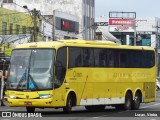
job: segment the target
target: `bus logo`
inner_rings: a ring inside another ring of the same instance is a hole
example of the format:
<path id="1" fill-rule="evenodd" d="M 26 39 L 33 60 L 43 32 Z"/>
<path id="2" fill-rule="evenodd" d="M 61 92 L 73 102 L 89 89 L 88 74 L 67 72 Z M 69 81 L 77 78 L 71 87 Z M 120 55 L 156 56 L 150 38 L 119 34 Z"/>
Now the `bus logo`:
<path id="1" fill-rule="evenodd" d="M 26 99 L 29 99 L 29 95 L 26 95 Z"/>

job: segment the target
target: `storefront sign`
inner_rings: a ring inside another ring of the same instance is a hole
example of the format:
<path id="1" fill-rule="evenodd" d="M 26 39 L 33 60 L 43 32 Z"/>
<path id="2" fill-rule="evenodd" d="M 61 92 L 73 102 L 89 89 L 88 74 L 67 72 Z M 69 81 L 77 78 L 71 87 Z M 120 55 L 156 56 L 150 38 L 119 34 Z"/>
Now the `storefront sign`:
<path id="1" fill-rule="evenodd" d="M 123 26 L 119 25 L 115 26 L 109 26 L 109 32 L 134 32 L 134 31 L 133 27 L 128 26 L 124 25 Z"/>
<path id="2" fill-rule="evenodd" d="M 135 20 L 131 19 L 109 19 L 109 25 L 124 25 L 131 26 L 135 26 L 135 22 L 136 24 Z"/>

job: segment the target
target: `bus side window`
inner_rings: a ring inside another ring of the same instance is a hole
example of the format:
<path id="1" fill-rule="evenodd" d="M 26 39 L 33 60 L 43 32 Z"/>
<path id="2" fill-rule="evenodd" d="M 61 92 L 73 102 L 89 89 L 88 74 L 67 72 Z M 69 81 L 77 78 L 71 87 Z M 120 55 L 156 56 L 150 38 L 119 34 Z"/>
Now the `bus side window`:
<path id="1" fill-rule="evenodd" d="M 94 65 L 94 60 L 93 49 L 89 48 L 83 48 L 83 55 L 82 53 L 83 57 L 83 66 L 86 67 L 93 67 Z"/>
<path id="2" fill-rule="evenodd" d="M 83 66 L 83 62 L 82 58 L 83 60 L 82 55 L 82 49 L 77 47 L 78 48 L 74 47 L 69 47 L 69 59 L 68 57 L 69 61 L 68 60 L 69 64 L 68 62 L 68 68 L 82 67 Z"/>
<path id="3" fill-rule="evenodd" d="M 114 55 L 112 50 L 109 50 L 108 53 L 108 67 L 114 67 Z"/>
<path id="4" fill-rule="evenodd" d="M 100 54 L 99 56 L 100 52 L 100 49 L 95 48 L 94 51 L 94 55 L 95 63 L 95 67 L 99 67 L 100 66 L 99 62 L 100 64 Z"/>
<path id="5" fill-rule="evenodd" d="M 108 60 L 108 56 L 107 51 L 109 50 L 105 49 L 101 49 L 100 54 L 100 66 L 103 67 L 108 67 L 108 63 L 107 65 Z"/>
<path id="6" fill-rule="evenodd" d="M 60 48 L 57 53 L 56 63 L 55 68 L 55 75 L 56 79 L 55 82 L 56 86 L 54 87 L 61 87 L 59 86 L 63 83 L 66 73 L 66 66 L 67 62 L 66 64 L 67 60 L 67 58 L 66 60 L 67 56 L 66 54 L 67 50 L 66 47 L 62 47 L 64 48 Z"/>
<path id="7" fill-rule="evenodd" d="M 124 68 L 127 67 L 127 55 L 125 51 L 120 51 L 118 54 L 119 59 L 118 57 L 119 60 L 118 63 L 119 61 L 119 66 L 120 68 Z"/>

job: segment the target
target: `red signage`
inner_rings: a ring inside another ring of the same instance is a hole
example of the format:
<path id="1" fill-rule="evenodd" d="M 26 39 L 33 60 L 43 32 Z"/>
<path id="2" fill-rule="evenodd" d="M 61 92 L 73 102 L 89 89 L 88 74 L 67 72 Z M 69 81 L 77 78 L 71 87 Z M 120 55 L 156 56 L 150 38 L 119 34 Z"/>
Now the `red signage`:
<path id="1" fill-rule="evenodd" d="M 135 20 L 131 19 L 109 19 L 109 25 L 124 25 L 131 26 L 135 26 Z"/>
<path id="2" fill-rule="evenodd" d="M 116 26 L 118 27 L 114 29 L 117 31 L 125 31 L 129 29 L 129 26 L 123 25 L 125 26 Z"/>
<path id="3" fill-rule="evenodd" d="M 75 32 L 75 22 L 73 21 L 62 19 L 61 20 L 61 29 L 65 31 L 74 32 Z"/>

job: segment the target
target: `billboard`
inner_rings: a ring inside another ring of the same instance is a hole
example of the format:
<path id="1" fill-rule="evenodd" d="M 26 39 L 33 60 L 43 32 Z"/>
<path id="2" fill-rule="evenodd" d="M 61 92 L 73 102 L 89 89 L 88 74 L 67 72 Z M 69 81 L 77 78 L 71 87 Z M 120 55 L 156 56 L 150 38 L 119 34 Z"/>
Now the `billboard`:
<path id="1" fill-rule="evenodd" d="M 71 32 L 78 33 L 79 31 L 79 22 L 67 19 L 58 17 L 56 17 L 56 29 L 59 30 L 66 31 L 67 32 Z"/>
<path id="2" fill-rule="evenodd" d="M 70 20 L 62 19 L 61 20 L 61 30 L 72 32 L 75 32 L 75 22 Z"/>

